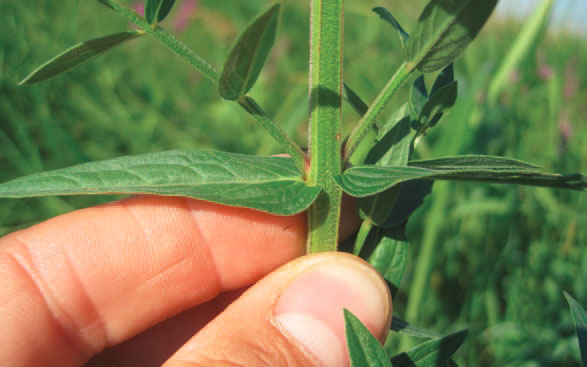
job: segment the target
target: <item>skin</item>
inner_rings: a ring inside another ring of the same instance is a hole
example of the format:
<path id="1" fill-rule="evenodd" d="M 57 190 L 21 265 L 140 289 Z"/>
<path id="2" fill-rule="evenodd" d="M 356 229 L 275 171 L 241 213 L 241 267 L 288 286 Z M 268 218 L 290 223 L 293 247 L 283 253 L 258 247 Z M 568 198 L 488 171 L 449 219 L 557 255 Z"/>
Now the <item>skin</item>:
<path id="1" fill-rule="evenodd" d="M 0 323 L 0 366 L 160 366 L 243 366 L 250 365 L 295 366 L 317 366 L 316 359 L 266 317 L 274 311 L 280 294 L 293 280 L 312 266 L 344 262 L 370 273 L 360 259 L 335 253 L 305 257 L 306 219 L 304 213 L 288 217 L 272 215 L 244 208 L 228 207 L 198 200 L 170 197 L 140 196 L 62 215 L 27 229 L 0 238 Z M 386 320 L 369 328 L 382 341 L 391 317 L 390 300 Z M 351 231 L 356 228 L 357 218 L 348 214 L 341 227 Z M 345 212 L 357 212 L 347 202 Z"/>

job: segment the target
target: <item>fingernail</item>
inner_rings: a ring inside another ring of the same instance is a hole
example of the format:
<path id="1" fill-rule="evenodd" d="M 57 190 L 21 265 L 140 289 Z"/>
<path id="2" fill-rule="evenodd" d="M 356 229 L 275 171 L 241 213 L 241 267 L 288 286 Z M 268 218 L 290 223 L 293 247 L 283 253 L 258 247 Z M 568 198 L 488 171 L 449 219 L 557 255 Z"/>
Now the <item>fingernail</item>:
<path id="1" fill-rule="evenodd" d="M 275 310 L 275 322 L 285 335 L 295 340 L 305 348 L 307 352 L 320 362 L 320 367 L 332 367 L 349 366 L 349 362 L 344 327 L 343 308 L 347 309 L 360 319 L 377 338 L 385 335 L 391 318 L 391 298 L 385 282 L 374 269 L 357 259 L 348 255 L 343 255 L 317 263 L 306 269 L 288 285 L 277 302 Z"/>

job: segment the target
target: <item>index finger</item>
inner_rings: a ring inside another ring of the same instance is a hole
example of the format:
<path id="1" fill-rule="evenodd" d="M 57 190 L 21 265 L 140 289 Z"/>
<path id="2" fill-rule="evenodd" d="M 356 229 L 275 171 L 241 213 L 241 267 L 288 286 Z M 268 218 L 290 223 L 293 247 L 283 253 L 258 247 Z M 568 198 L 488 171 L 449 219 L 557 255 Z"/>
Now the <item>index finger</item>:
<path id="1" fill-rule="evenodd" d="M 254 282 L 275 268 L 304 253 L 306 225 L 304 214 L 288 217 L 276 216 L 248 209 L 224 206 L 190 199 L 150 196 L 133 198 L 64 215 L 0 239 L 0 320 L 4 326 L 0 337 L 0 366 L 5 362 L 13 365 L 78 366 L 104 348 L 117 344 L 171 316 L 211 299 L 221 292 L 243 287 Z"/>

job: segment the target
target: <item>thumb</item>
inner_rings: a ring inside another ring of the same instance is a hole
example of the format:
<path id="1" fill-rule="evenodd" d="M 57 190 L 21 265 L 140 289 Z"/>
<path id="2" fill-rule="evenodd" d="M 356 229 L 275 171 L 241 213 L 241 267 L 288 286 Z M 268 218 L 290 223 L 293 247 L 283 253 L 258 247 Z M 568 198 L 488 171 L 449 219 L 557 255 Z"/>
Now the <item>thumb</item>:
<path id="1" fill-rule="evenodd" d="M 170 367 L 183 366 L 260 366 L 285 367 L 300 366 L 341 367 L 350 366 L 344 331 L 343 308 L 347 309 L 358 317 L 381 342 L 385 339 L 391 321 L 392 309 L 390 294 L 384 281 L 372 267 L 358 257 L 343 253 L 320 253 L 299 258 L 283 266 L 256 283 L 181 348 L 164 366 Z"/>

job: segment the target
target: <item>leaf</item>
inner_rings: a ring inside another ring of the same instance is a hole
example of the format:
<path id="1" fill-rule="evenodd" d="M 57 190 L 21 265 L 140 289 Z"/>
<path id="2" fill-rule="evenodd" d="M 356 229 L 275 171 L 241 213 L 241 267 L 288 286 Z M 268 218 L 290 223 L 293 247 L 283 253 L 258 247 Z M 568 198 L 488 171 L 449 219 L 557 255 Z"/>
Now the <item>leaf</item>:
<path id="1" fill-rule="evenodd" d="M 344 191 L 353 196 L 362 197 L 376 194 L 402 182 L 417 179 L 427 179 L 480 182 L 506 184 L 518 184 L 580 190 L 584 190 L 587 186 L 587 180 L 584 175 L 578 173 L 564 175 L 546 172 L 531 164 L 507 158 L 488 156 L 465 156 L 461 157 L 451 157 L 422 161 L 410 161 L 410 167 L 393 166 L 385 167 L 366 165 L 352 167 L 346 170 L 343 175 L 335 176 L 335 181 L 341 186 Z"/>
<path id="2" fill-rule="evenodd" d="M 379 17 L 393 26 L 398 33 L 402 47 L 405 47 L 405 42 L 409 39 L 409 34 L 403 29 L 399 23 L 395 18 L 388 10 L 383 7 L 376 7 L 371 10 L 380 16 Z"/>
<path id="3" fill-rule="evenodd" d="M 387 217 L 379 226 L 383 228 L 390 228 L 395 226 L 408 220 L 411 215 L 423 204 L 424 200 L 432 191 L 433 181 L 427 180 L 415 180 L 405 182 L 399 185 L 400 188 L 397 199 Z"/>
<path id="4" fill-rule="evenodd" d="M 21 85 L 30 85 L 50 78 L 90 61 L 106 52 L 123 43 L 138 37 L 144 34 L 140 31 L 126 31 L 86 41 L 73 46 L 44 63 L 33 71 L 18 84 Z"/>
<path id="5" fill-rule="evenodd" d="M 435 94 L 443 87 L 450 84 L 454 81 L 454 65 L 455 64 L 451 63 L 441 71 L 435 80 L 435 81 L 430 92 L 431 96 Z"/>
<path id="6" fill-rule="evenodd" d="M 241 206 L 281 215 L 290 215 L 303 211 L 314 201 L 320 190 L 316 187 L 306 186 L 291 159 L 283 157 L 261 157 L 211 151 L 169 151 L 88 163 L 67 168 L 30 175 L 0 184 L 0 197 L 15 198 L 54 195 L 77 195 L 117 193 L 128 194 L 149 194 L 191 197 L 228 205 Z"/>
<path id="7" fill-rule="evenodd" d="M 346 338 L 350 357 L 351 367 L 391 367 L 391 364 L 381 344 L 360 321 L 359 319 L 346 309 L 344 309 L 345 329 Z"/>
<path id="8" fill-rule="evenodd" d="M 145 17 L 148 23 L 152 24 L 163 21 L 168 14 L 171 10 L 174 4 L 175 0 L 146 0 L 145 9 Z"/>
<path id="9" fill-rule="evenodd" d="M 463 342 L 467 334 L 467 329 L 445 337 L 431 340 L 421 344 L 406 352 L 397 355 L 391 358 L 391 363 L 393 367 L 435 367 L 442 366 L 449 361 L 451 357 Z"/>
<path id="10" fill-rule="evenodd" d="M 565 292 L 564 291 L 564 296 L 565 296 L 570 306 L 571 310 L 572 318 L 575 325 L 583 365 L 587 365 L 587 314 L 585 310 L 572 296 Z"/>
<path id="11" fill-rule="evenodd" d="M 497 3 L 497 0 L 431 0 L 425 8 L 419 18 L 416 27 L 406 45 L 406 58 L 411 66 L 423 72 L 433 72 L 441 69 L 455 60 L 476 36 L 491 14 Z"/>
<path id="12" fill-rule="evenodd" d="M 408 256 L 408 242 L 396 240 L 388 236 L 383 236 L 374 250 L 369 256 L 367 260 L 383 277 L 387 281 L 394 298 L 398 290 L 406 267 Z"/>
<path id="13" fill-rule="evenodd" d="M 435 339 L 441 337 L 441 335 L 435 332 L 431 331 L 418 327 L 412 325 L 398 317 L 394 315 L 391 322 L 390 329 L 397 332 L 416 337 L 423 338 L 430 338 Z"/>
<path id="14" fill-rule="evenodd" d="M 368 109 L 368 105 L 352 90 L 352 88 L 345 83 L 343 83 L 343 96 L 351 106 L 361 117 L 366 113 Z"/>
<path id="15" fill-rule="evenodd" d="M 518 169 L 529 170 L 542 170 L 540 166 L 515 159 L 497 156 L 479 155 L 463 155 L 461 156 L 454 156 L 439 158 L 424 160 L 419 160 L 411 161 L 410 164 L 418 167 L 445 170 L 453 170 L 468 167 L 481 167 L 494 170 L 514 170 Z"/>
<path id="16" fill-rule="evenodd" d="M 434 126 L 444 112 L 450 108 L 455 104 L 457 96 L 457 81 L 453 81 L 452 83 L 442 87 L 434 94 L 432 94 L 421 110 L 417 123 L 419 134 L 423 134 L 428 128 Z"/>
<path id="17" fill-rule="evenodd" d="M 218 83 L 218 91 L 222 98 L 229 100 L 237 100 L 243 96 L 252 88 L 258 77 L 274 42 L 280 5 L 275 4 L 251 23 L 240 36 L 238 40 L 232 49 L 226 61 Z"/>
<path id="18" fill-rule="evenodd" d="M 393 125 L 394 127 L 380 140 L 376 143 L 367 156 L 367 163 L 374 163 L 378 166 L 399 165 L 407 165 L 408 160 L 411 149 L 411 143 L 415 132 L 410 127 L 410 120 L 404 116 L 401 120 Z M 369 218 L 374 224 L 379 225 L 386 221 L 391 211 L 398 196 L 399 191 L 399 187 L 382 192 L 378 195 L 360 199 L 358 200 L 361 218 Z M 400 109 L 400 113 L 395 116 L 391 121 L 397 120 L 405 112 Z"/>
<path id="19" fill-rule="evenodd" d="M 428 99 L 428 94 L 423 74 L 421 75 L 413 82 L 410 93 L 410 99 L 409 99 L 411 115 L 412 119 L 417 120 L 422 110 Z"/>
<path id="20" fill-rule="evenodd" d="M 379 127 L 379 132 L 376 138 L 377 141 L 382 141 L 387 139 L 391 142 L 399 142 L 401 139 L 397 137 L 388 136 L 391 130 L 398 128 L 397 125 L 400 124 L 403 119 L 410 117 L 410 103 L 405 103 L 398 108 L 387 122 Z M 381 146 L 376 149 L 372 154 L 382 157 L 386 154 L 389 148 L 395 146 L 394 144 L 387 147 Z M 401 134 L 402 137 L 405 137 L 406 133 L 403 129 L 401 133 L 396 131 L 396 134 Z M 376 161 L 380 159 L 380 158 L 373 160 Z"/>

